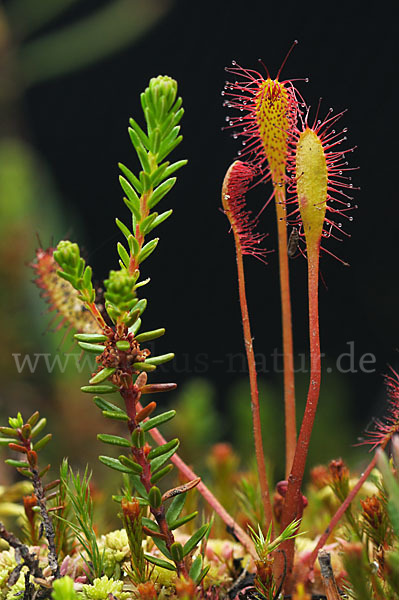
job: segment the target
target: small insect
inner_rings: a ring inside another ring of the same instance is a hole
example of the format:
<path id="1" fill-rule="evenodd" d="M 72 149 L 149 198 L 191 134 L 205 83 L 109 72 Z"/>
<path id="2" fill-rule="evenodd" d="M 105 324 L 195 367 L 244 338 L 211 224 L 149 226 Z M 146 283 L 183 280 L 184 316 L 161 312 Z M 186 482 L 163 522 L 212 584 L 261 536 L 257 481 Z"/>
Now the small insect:
<path id="1" fill-rule="evenodd" d="M 296 254 L 298 248 L 299 242 L 299 232 L 297 228 L 293 227 L 291 231 L 287 247 L 287 253 L 289 257 L 290 258 L 294 258 Z"/>

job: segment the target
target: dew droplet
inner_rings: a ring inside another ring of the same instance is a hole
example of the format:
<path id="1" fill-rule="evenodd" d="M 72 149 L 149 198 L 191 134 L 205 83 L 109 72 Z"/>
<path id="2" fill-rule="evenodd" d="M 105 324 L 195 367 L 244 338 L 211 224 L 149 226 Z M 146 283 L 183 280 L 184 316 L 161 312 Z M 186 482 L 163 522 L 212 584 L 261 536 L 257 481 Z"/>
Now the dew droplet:
<path id="1" fill-rule="evenodd" d="M 235 66 L 237 64 L 235 60 L 232 60 L 232 65 Z"/>
<path id="2" fill-rule="evenodd" d="M 229 123 L 230 122 L 230 118 L 231 117 L 227 116 L 225 117 L 225 121 Z"/>
<path id="3" fill-rule="evenodd" d="M 242 152 L 240 151 L 238 151 L 237 154 L 239 156 L 241 156 Z"/>
<path id="4" fill-rule="evenodd" d="M 342 131 L 345 133 L 349 130 L 348 129 L 346 126 Z"/>
<path id="5" fill-rule="evenodd" d="M 339 222 L 338 225 L 339 228 L 342 228 L 342 223 Z"/>
<path id="6" fill-rule="evenodd" d="M 340 169 L 338 172 L 339 175 L 342 175 L 343 173 L 342 169 L 341 171 Z M 227 117 L 226 120 L 228 120 Z"/>
<path id="7" fill-rule="evenodd" d="M 351 207 L 351 203 L 349 201 L 347 204 L 347 207 Z"/>
<path id="8" fill-rule="evenodd" d="M 309 78 L 305 78 L 304 82 L 305 81 L 307 84 L 309 82 Z"/>
<path id="9" fill-rule="evenodd" d="M 223 92 L 222 90 L 221 95 L 224 96 L 225 94 L 224 90 Z"/>
<path id="10" fill-rule="evenodd" d="M 351 215 L 349 218 L 349 221 L 353 221 L 353 217 Z"/>
<path id="11" fill-rule="evenodd" d="M 331 107 L 329 109 L 330 114 L 332 112 L 333 112 L 334 109 Z"/>

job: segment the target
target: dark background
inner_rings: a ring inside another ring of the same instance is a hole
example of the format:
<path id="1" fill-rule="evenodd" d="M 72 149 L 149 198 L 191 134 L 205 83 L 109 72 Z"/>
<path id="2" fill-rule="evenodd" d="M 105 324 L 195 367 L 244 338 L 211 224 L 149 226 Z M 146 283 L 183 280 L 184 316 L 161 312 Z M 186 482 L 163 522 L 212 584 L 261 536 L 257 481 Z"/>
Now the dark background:
<path id="1" fill-rule="evenodd" d="M 239 375 L 236 368 L 226 370 L 229 353 L 243 352 L 233 244 L 227 221 L 219 210 L 221 181 L 240 146 L 222 129 L 228 110 L 222 106 L 221 92 L 226 78 L 224 67 L 234 59 L 243 66 L 262 70 L 257 59 L 262 58 L 273 77 L 295 38 L 299 40 L 283 71 L 282 79 L 310 77 L 310 83 L 298 82 L 298 88 L 312 107 L 323 97 L 322 111 L 349 109 L 340 122 L 349 129 L 347 145 L 359 147 L 350 157 L 351 165 L 361 167 L 354 174 L 358 209 L 345 229 L 352 236 L 339 245 L 325 244 L 351 265 L 349 269 L 330 257 L 323 257 L 321 269 L 325 285 L 320 285 L 321 345 L 331 369 L 335 371 L 337 357 L 348 350 L 348 342 L 354 341 L 355 369 L 365 352 L 376 356 L 375 372 L 342 374 L 351 397 L 351 413 L 363 425 L 370 415 L 380 413 L 383 399 L 382 373 L 387 372 L 387 364 L 398 365 L 399 323 L 397 313 L 398 286 L 396 269 L 397 239 L 397 58 L 397 24 L 384 2 L 367 6 L 363 3 L 224 2 L 175 2 L 167 15 L 137 43 L 94 66 L 32 87 L 25 97 L 24 109 L 29 126 L 25 133 L 50 165 L 64 205 L 65 234 L 82 244 L 99 281 L 117 264 L 116 242 L 121 238 L 113 218 L 128 219 L 118 181 L 118 160 L 137 171 L 138 164 L 126 131 L 130 114 L 143 123 L 138 96 L 153 75 L 167 74 L 177 79 L 186 112 L 181 126 L 185 141 L 174 152 L 174 159 L 189 158 L 189 164 L 180 172 L 174 190 L 163 202 L 163 211 L 172 206 L 175 215 L 158 230 L 161 240 L 158 249 L 143 267 L 143 275 L 153 278 L 145 293 L 150 300 L 144 324 L 149 328 L 166 326 L 168 335 L 156 348 L 163 352 L 173 350 L 177 356 L 173 376 L 179 383 L 195 374 L 205 375 L 217 385 L 221 405 L 226 402 L 225 390 Z M 281 345 L 277 252 L 268 255 L 268 267 L 250 257 L 246 261 L 248 295 L 256 351 L 268 356 Z M 306 261 L 301 257 L 291 262 L 295 352 L 308 352 L 306 276 Z M 50 25 L 53 29 L 89 12 L 101 3 L 83 0 Z M 274 207 L 265 211 L 261 227 L 270 234 L 266 241 L 267 249 L 276 248 Z M 257 208 L 271 191 L 261 184 L 249 197 Z M 282 373 L 276 373 L 270 357 L 268 378 L 281 386 Z M 324 373 L 322 392 L 328 387 L 329 373 Z"/>

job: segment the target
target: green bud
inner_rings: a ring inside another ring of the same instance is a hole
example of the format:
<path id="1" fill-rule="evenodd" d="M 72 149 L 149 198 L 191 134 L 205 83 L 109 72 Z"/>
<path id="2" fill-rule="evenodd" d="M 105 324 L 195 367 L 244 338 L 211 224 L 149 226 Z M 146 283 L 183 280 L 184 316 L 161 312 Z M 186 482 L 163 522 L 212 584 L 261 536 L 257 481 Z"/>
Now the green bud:
<path id="1" fill-rule="evenodd" d="M 9 425 L 14 429 L 16 429 L 22 427 L 24 423 L 23 424 L 23 419 L 21 413 L 19 412 L 15 418 L 11 417 L 9 417 Z"/>
<path id="2" fill-rule="evenodd" d="M 119 271 L 111 271 L 108 279 L 104 281 L 106 288 L 105 296 L 106 302 L 106 308 L 112 318 L 117 318 L 124 313 L 128 313 L 133 307 L 137 301 L 136 298 L 135 286 L 136 278 L 125 270 Z"/>
<path id="3" fill-rule="evenodd" d="M 65 266 L 73 267 L 77 265 L 79 261 L 80 257 L 80 251 L 78 245 L 67 240 L 63 240 L 58 243 L 57 249 L 54 253 L 54 257 L 56 261 L 62 268 Z M 69 271 L 71 269 L 65 269 Z"/>
<path id="4" fill-rule="evenodd" d="M 123 351 L 125 352 L 130 350 L 130 345 L 129 341 L 125 340 L 121 340 L 116 342 L 116 346 L 119 351 Z"/>
<path id="5" fill-rule="evenodd" d="M 150 490 L 148 496 L 149 503 L 152 508 L 158 508 L 160 507 L 162 502 L 162 498 L 160 489 L 156 486 L 153 486 Z"/>

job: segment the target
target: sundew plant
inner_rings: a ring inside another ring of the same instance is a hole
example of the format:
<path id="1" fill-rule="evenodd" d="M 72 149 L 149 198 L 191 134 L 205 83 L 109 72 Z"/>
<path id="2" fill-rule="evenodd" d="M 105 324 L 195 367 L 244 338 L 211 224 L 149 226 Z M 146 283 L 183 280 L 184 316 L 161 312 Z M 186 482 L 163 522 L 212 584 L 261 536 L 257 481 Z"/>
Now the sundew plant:
<path id="1" fill-rule="evenodd" d="M 343 116 L 320 106 L 313 115 L 293 81 L 280 80 L 283 64 L 275 79 L 232 63 L 223 94 L 228 111 L 227 126 L 243 144 L 221 183 L 222 208 L 228 220 L 236 252 L 238 292 L 249 375 L 257 486 L 247 477 L 235 473 L 231 454 L 225 451 L 216 458 L 224 484 L 236 493 L 242 516 L 233 518 L 200 476 L 178 453 L 180 438 L 166 439 L 159 429 L 175 416 L 176 410 L 159 410 L 159 394 L 176 389 L 176 383 L 151 381 L 152 372 L 175 357 L 172 352 L 152 356 L 147 343 L 165 335 L 165 328 L 145 329 L 147 259 L 157 250 L 159 231 L 165 231 L 173 210 L 165 206 L 166 198 L 178 195 L 177 174 L 187 161 L 169 159 L 181 142 L 180 123 L 184 113 L 176 82 L 166 75 L 153 78 L 141 96 L 144 121 L 130 119 L 128 132 L 138 160 L 139 172 L 120 164 L 125 216 L 115 221 L 122 240 L 117 243 L 118 264 L 98 290 L 77 243 L 62 239 L 55 248 L 39 249 L 33 265 L 36 281 L 60 325 L 72 330 L 79 349 L 94 356 L 97 367 L 81 390 L 105 418 L 104 424 L 118 421 L 121 435 L 103 431 L 96 436 L 105 446 L 99 462 L 120 474 L 120 489 L 112 490 L 115 509 L 121 520 L 121 529 L 98 536 L 89 465 L 83 473 L 73 472 L 65 458 L 55 479 L 45 481 L 49 468 L 41 453 L 53 436 L 44 433 L 47 421 L 35 410 L 29 417 L 18 412 L 0 430 L 0 444 L 11 452 L 4 461 L 27 481 L 20 494 L 23 506 L 20 522 L 13 522 L 10 509 L 6 523 L 0 523 L 0 589 L 2 598 L 81 600 L 241 598 L 291 599 L 399 599 L 399 437 L 399 375 L 393 371 L 386 377 L 389 406 L 387 419 L 377 421 L 367 440 L 375 454 L 359 478 L 353 476 L 340 458 L 313 469 L 306 488 L 304 478 L 309 445 L 317 411 L 321 379 L 321 352 L 319 334 L 319 265 L 321 254 L 330 254 L 328 239 L 345 237 L 344 221 L 352 221 L 354 203 L 349 156 L 353 150 L 340 123 Z M 267 265 L 266 232 L 272 227 L 270 200 L 276 208 L 284 362 L 285 454 L 286 480 L 273 483 L 266 468 L 257 375 L 245 280 L 245 260 L 260 259 L 265 265 L 265 277 L 272 286 L 272 274 Z M 289 271 L 290 257 L 301 254 L 308 265 L 307 291 L 308 295 L 310 374 L 305 414 L 296 415 Z M 258 183 L 269 188 L 263 209 L 255 218 L 247 206 L 246 192 Z M 216 517 L 226 525 L 223 539 L 216 538 Z M 392 446 L 392 460 L 383 452 Z"/>

